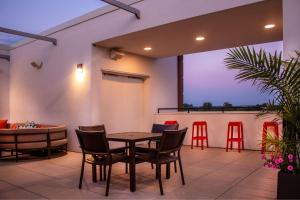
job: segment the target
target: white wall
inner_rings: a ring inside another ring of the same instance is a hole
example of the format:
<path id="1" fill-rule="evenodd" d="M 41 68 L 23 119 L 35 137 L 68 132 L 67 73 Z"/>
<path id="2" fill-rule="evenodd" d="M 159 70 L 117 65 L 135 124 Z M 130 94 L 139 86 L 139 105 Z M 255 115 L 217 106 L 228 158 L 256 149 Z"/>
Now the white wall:
<path id="1" fill-rule="evenodd" d="M 146 85 L 149 85 L 149 80 L 144 81 L 122 77 L 103 76 L 100 69 L 105 69 L 150 75 L 153 64 L 153 59 L 152 59 L 131 54 L 127 54 L 121 59 L 116 61 L 109 58 L 109 51 L 106 49 L 93 47 L 93 57 L 92 61 L 93 69 L 92 78 L 93 76 L 92 85 L 93 89 L 92 100 L 92 118 L 91 123 L 96 124 L 100 122 L 107 124 L 108 132 L 143 130 L 144 110 L 144 96 Z"/>
<path id="2" fill-rule="evenodd" d="M 300 1 L 298 0 L 283 0 L 283 41 L 284 57 L 287 58 L 294 55 L 294 51 L 296 50 L 300 51 L 300 25 L 299 27 L 300 14 L 299 10 L 300 6 Z"/>
<path id="3" fill-rule="evenodd" d="M 1 93 L 0 98 L 0 119 L 9 119 L 9 63 L 7 60 L 1 59 L 0 60 L 0 89 Z"/>
<path id="4" fill-rule="evenodd" d="M 212 147 L 217 147 L 226 148 L 227 129 L 228 121 L 241 121 L 243 124 L 245 149 L 260 150 L 262 137 L 263 123 L 266 121 L 271 121 L 278 118 L 276 115 L 269 115 L 258 118 L 257 116 L 258 112 L 199 112 L 189 113 L 191 114 L 183 113 L 178 113 L 163 113 L 154 115 L 154 122 L 159 123 L 163 123 L 167 120 L 177 120 L 180 126 L 179 128 L 183 128 L 188 127 L 188 131 L 184 141 L 184 145 L 191 145 L 192 131 L 192 125 L 194 121 L 207 121 L 208 130 L 209 146 Z M 279 125 L 279 131 L 281 136 L 282 126 L 281 121 L 278 121 Z M 236 141 L 233 146 L 234 148 L 238 147 Z M 235 137 L 237 136 L 236 129 L 233 136 Z M 270 129 L 267 130 L 271 133 L 273 131 Z M 194 145 L 197 143 L 195 141 Z"/>
<path id="5" fill-rule="evenodd" d="M 149 79 L 149 83 L 145 91 L 145 108 L 144 106 L 145 118 L 144 125 L 147 131 L 151 130 L 152 125 L 153 121 L 153 114 L 157 113 L 157 108 L 164 107 L 177 107 L 177 57 L 169 57 L 167 58 L 163 58 L 154 60 L 153 66 L 151 68 L 151 78 Z"/>
<path id="6" fill-rule="evenodd" d="M 176 57 L 165 58 L 161 59 L 152 59 L 132 54 L 127 53 L 122 59 L 115 61 L 109 58 L 109 53 L 107 49 L 94 47 L 92 61 L 92 117 L 91 124 L 97 124 L 102 123 L 106 124 L 108 132 L 131 131 L 149 131 L 153 122 L 152 116 L 156 111 L 157 107 L 162 107 L 177 106 L 177 68 Z M 102 68 L 106 69 L 150 75 L 150 78 L 144 81 L 122 77 L 103 76 L 101 72 Z"/>
<path id="7" fill-rule="evenodd" d="M 116 36 L 171 22 L 241 5 L 254 2 L 255 0 L 236 1 L 232 0 L 223 1 L 213 0 L 192 0 L 184 3 L 180 0 L 145 0 L 132 5 L 141 10 L 142 19 L 138 20 L 132 14 L 122 10 L 111 11 L 116 9 L 111 6 L 105 7 L 94 12 L 93 16 L 99 16 L 61 31 L 57 30 L 66 26 L 64 25 L 54 28 L 46 33 L 58 40 L 58 45 L 54 46 L 50 43 L 39 41 L 28 43 L 31 39 L 17 44 L 11 52 L 10 85 L 10 118 L 12 122 L 31 120 L 41 123 L 50 123 L 55 124 L 62 123 L 67 125 L 69 129 L 70 150 L 78 149 L 77 140 L 73 130 L 80 124 L 91 124 L 104 122 L 110 125 L 109 130 L 128 130 L 133 129 L 133 125 L 143 123 L 137 127 L 140 131 L 143 127 L 148 130 L 152 121 L 152 115 L 158 106 L 176 106 L 177 97 L 176 90 L 176 68 L 174 64 L 177 58 L 169 58 L 158 60 L 151 60 L 134 56 L 129 56 L 118 62 L 108 61 L 106 52 L 100 52 L 93 47 L 92 43 Z M 102 80 L 98 70 L 105 65 L 110 68 L 149 74 L 152 78 L 146 81 L 142 87 L 139 83 L 135 83 L 122 80 L 125 84 L 121 84 L 121 80 Z M 143 107 L 139 102 L 136 107 L 132 116 L 127 118 L 133 106 L 132 102 L 123 115 L 116 118 L 112 121 L 117 109 L 124 106 L 125 97 L 133 93 L 137 97 L 128 100 L 137 102 L 144 98 Z M 82 80 L 78 80 L 75 71 L 78 63 L 84 63 L 84 76 Z M 43 61 L 43 68 L 39 70 L 35 69 L 29 64 L 33 61 Z M 118 90 L 124 90 L 124 96 L 113 91 L 109 91 L 108 87 Z M 119 105 L 117 107 L 106 106 L 111 102 Z M 121 127 L 118 122 L 123 119 L 127 119 Z M 109 94 L 106 98 L 104 91 L 108 90 Z M 136 2 L 132 0 L 127 2 Z"/>

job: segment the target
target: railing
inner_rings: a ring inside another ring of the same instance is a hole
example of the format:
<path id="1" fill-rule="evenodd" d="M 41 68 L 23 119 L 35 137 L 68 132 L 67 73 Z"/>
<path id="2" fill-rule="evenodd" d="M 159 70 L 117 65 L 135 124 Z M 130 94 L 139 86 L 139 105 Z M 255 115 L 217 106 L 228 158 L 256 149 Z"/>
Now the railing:
<path id="1" fill-rule="evenodd" d="M 214 106 L 210 107 L 201 107 L 183 108 L 178 108 L 180 107 L 174 108 L 158 108 L 157 111 L 159 113 L 162 111 L 171 111 L 184 112 L 191 113 L 189 112 L 206 111 L 218 111 L 222 112 L 229 111 L 260 111 L 264 108 L 261 106 L 234 106 L 230 107 L 218 106 Z"/>

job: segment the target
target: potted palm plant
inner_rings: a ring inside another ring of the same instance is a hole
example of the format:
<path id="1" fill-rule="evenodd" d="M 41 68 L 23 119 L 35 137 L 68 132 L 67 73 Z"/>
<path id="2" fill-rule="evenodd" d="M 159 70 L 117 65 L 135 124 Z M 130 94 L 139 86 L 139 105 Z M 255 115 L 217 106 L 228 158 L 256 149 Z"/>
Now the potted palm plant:
<path id="1" fill-rule="evenodd" d="M 281 53 L 277 53 L 273 54 L 267 53 L 263 50 L 257 51 L 253 48 L 245 47 L 237 47 L 229 50 L 225 59 L 225 63 L 228 69 L 237 71 L 236 79 L 243 81 L 250 81 L 264 93 L 272 95 L 274 99 L 269 101 L 259 115 L 259 116 L 270 113 L 276 113 L 283 120 L 283 131 L 282 138 L 279 139 L 268 136 L 266 140 L 267 148 L 275 149 L 275 152 L 265 157 L 266 161 L 265 165 L 269 167 L 280 169 L 278 175 L 277 198 L 282 199 L 300 199 L 300 113 L 300 52 L 295 51 L 295 55 L 287 60 L 283 60 Z"/>

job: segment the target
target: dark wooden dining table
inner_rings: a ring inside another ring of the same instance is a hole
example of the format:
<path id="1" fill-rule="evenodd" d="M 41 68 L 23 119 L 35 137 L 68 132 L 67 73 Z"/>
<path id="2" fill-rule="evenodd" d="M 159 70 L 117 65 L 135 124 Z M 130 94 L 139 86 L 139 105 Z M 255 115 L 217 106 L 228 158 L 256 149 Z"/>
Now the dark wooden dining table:
<path id="1" fill-rule="evenodd" d="M 162 135 L 161 133 L 156 133 L 138 132 L 124 132 L 120 133 L 117 133 L 107 134 L 107 139 L 110 141 L 123 142 L 127 142 L 129 145 L 129 165 L 130 185 L 130 191 L 133 192 L 136 190 L 136 168 L 135 155 L 135 151 L 136 143 L 138 142 L 150 140 L 160 139 Z"/>

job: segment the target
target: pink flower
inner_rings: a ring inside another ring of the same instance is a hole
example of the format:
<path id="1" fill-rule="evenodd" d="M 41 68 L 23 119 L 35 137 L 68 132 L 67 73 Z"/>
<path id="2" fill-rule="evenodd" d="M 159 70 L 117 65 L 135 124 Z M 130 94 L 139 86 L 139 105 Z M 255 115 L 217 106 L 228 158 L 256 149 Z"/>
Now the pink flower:
<path id="1" fill-rule="evenodd" d="M 268 165 L 266 165 L 270 168 L 274 166 L 273 165 L 272 163 L 268 163 Z"/>
<path id="2" fill-rule="evenodd" d="M 293 160 L 293 156 L 294 158 L 293 154 L 289 154 L 288 157 L 289 160 Z"/>
<path id="3" fill-rule="evenodd" d="M 265 154 L 264 153 L 261 157 L 262 160 L 265 160 L 266 158 Z"/>
<path id="4" fill-rule="evenodd" d="M 276 165 L 277 164 L 281 164 L 283 161 L 283 159 L 281 158 L 279 158 L 275 160 Z"/>
<path id="5" fill-rule="evenodd" d="M 292 170 L 294 169 L 292 165 L 288 165 L 287 169 L 290 171 L 294 171 Z"/>

